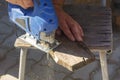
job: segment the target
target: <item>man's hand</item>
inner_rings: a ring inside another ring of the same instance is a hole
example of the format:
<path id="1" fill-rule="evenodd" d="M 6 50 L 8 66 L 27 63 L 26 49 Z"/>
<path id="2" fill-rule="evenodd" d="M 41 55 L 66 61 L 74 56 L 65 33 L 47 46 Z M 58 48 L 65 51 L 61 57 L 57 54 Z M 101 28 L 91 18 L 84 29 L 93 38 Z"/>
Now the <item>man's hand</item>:
<path id="1" fill-rule="evenodd" d="M 64 0 L 53 0 L 53 1 L 55 8 L 59 21 L 60 27 L 59 27 L 70 40 L 75 41 L 75 40 L 78 41 L 82 41 L 83 32 L 81 26 L 73 19 L 72 18 L 71 16 L 70 16 L 62 10 L 61 6 L 64 2 Z M 13 4 L 14 4 L 18 5 L 24 8 L 25 9 L 30 8 L 28 7 L 33 7 L 33 3 L 32 0 L 5 0 Z"/>
<path id="2" fill-rule="evenodd" d="M 83 31 L 81 27 L 73 18 L 63 11 L 61 7 L 57 6 L 55 6 L 56 12 L 59 20 L 59 24 L 60 28 L 69 39 L 73 41 L 82 41 L 83 40 L 82 37 L 84 36 Z"/>
<path id="3" fill-rule="evenodd" d="M 33 7 L 33 3 L 32 0 L 5 0 L 13 4 L 19 5 L 20 6 L 24 8 L 25 9 L 30 8 L 28 7 Z"/>

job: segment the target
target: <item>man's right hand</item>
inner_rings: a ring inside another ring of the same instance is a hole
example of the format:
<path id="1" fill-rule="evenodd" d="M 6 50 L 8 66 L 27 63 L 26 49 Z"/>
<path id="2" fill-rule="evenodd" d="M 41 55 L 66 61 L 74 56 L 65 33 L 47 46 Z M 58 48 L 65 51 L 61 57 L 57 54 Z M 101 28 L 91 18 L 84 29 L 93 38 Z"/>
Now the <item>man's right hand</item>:
<path id="1" fill-rule="evenodd" d="M 5 0 L 8 2 L 13 4 L 18 5 L 24 8 L 25 9 L 30 8 L 28 7 L 33 7 L 33 3 L 32 0 Z"/>

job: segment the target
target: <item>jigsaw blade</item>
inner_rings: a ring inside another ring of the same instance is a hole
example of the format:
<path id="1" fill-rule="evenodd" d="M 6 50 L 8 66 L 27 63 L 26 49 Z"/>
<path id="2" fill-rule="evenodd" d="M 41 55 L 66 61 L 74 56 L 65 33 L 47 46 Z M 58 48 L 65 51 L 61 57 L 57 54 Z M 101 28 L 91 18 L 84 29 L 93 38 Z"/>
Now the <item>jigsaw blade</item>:
<path id="1" fill-rule="evenodd" d="M 43 41 L 36 41 L 38 40 L 28 34 L 24 34 L 26 35 L 23 35 L 19 38 L 26 42 L 30 44 L 36 48 L 37 48 L 46 53 L 48 53 L 61 44 L 60 43 L 60 42 L 56 41 L 58 40 L 53 41 L 55 42 L 51 44 L 47 42 Z"/>

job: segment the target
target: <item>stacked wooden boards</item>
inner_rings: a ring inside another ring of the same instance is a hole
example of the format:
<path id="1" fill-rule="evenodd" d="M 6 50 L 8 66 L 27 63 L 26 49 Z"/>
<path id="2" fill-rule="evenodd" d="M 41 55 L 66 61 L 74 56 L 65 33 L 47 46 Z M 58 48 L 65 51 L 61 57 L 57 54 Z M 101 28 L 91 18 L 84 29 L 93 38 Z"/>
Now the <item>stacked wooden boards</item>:
<path id="1" fill-rule="evenodd" d="M 112 16 L 111 9 L 109 8 L 104 7 L 88 6 L 72 5 L 68 5 L 70 6 L 65 6 L 64 10 L 70 15 L 80 24 L 83 29 L 85 35 L 84 38 L 85 43 L 91 48 L 94 49 L 94 48 L 97 49 L 112 49 Z"/>

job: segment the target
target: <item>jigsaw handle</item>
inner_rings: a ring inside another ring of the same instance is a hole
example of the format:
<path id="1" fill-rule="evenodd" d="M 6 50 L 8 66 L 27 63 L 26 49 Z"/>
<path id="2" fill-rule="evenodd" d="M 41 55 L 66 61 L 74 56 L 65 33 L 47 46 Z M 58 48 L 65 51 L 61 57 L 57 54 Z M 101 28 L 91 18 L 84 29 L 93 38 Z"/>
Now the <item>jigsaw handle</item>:
<path id="1" fill-rule="evenodd" d="M 17 5 L 11 4 L 9 3 L 8 7 L 10 19 L 21 28 L 32 35 L 39 40 L 40 38 L 40 34 L 41 32 L 45 32 L 48 36 L 50 34 L 58 28 L 58 21 L 54 7 L 52 3 L 52 0 L 33 0 L 34 5 L 35 6 L 27 9 L 25 9 Z M 21 24 L 22 21 L 25 24 Z"/>
<path id="2" fill-rule="evenodd" d="M 34 6 L 34 7 L 26 9 L 24 9 L 21 7 L 17 5 L 9 4 L 9 12 L 11 12 L 11 8 L 21 9 L 19 10 L 21 10 L 23 15 L 26 16 L 34 16 L 32 17 L 37 16 L 38 16 L 44 19 L 45 21 L 50 22 L 54 22 L 55 19 L 55 22 L 57 18 L 55 13 L 53 3 L 52 5 L 52 0 L 33 0 Z M 10 16 L 11 18 L 11 13 Z"/>

